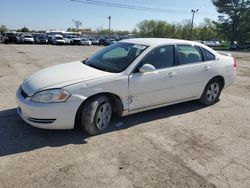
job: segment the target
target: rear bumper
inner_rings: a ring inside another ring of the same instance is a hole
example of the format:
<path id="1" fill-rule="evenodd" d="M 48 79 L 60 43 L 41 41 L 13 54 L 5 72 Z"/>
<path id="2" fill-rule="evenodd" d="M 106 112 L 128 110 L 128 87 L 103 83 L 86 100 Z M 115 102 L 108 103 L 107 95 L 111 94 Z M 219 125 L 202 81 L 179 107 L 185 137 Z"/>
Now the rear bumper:
<path id="1" fill-rule="evenodd" d="M 16 93 L 16 98 L 18 105 L 17 112 L 22 119 L 29 124 L 35 127 L 41 128 L 44 129 L 74 129 L 75 117 L 78 109 L 81 104 L 82 100 L 77 100 L 59 103 L 36 103 L 29 100 L 28 98 L 26 99 L 20 94 L 19 89 L 18 89 Z"/>

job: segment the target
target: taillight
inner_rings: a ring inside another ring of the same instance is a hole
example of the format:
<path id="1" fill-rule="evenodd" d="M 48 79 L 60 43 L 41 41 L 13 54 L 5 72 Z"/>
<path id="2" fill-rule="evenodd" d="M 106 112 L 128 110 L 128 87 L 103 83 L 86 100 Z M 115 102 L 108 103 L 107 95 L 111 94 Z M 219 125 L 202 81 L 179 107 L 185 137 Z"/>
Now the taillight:
<path id="1" fill-rule="evenodd" d="M 235 56 L 233 59 L 234 60 L 233 64 L 233 68 L 236 69 L 237 68 L 237 64 Z"/>

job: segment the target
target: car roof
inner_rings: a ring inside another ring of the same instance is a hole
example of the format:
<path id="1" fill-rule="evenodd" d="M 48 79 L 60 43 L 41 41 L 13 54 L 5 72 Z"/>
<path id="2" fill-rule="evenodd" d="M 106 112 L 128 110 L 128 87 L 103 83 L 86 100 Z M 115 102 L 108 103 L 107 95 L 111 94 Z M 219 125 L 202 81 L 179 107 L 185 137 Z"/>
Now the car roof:
<path id="1" fill-rule="evenodd" d="M 127 39 L 120 41 L 123 42 L 132 43 L 144 45 L 151 46 L 156 46 L 168 44 L 184 44 L 195 45 L 193 44 L 201 45 L 200 43 L 192 41 L 176 39 L 164 38 L 135 38 L 133 39 Z"/>
<path id="2" fill-rule="evenodd" d="M 217 52 L 205 45 L 199 42 L 184 40 L 179 39 L 163 38 L 135 38 L 133 39 L 127 39 L 119 41 L 119 42 L 123 42 L 135 44 L 150 46 L 155 47 L 163 45 L 179 44 L 194 45 L 199 46 L 213 53 L 214 54 L 218 54 Z"/>

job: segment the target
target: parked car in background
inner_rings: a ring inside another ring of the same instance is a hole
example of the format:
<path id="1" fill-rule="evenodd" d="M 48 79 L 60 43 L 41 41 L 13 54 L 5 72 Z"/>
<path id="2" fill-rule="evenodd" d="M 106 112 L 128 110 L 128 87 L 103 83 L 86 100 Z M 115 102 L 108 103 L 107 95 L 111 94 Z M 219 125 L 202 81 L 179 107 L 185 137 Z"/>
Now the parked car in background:
<path id="1" fill-rule="evenodd" d="M 5 44 L 12 43 L 13 43 L 17 44 L 21 42 L 21 39 L 20 38 L 16 33 L 12 32 L 8 32 L 4 34 L 3 39 L 2 39 Z"/>
<path id="2" fill-rule="evenodd" d="M 99 40 L 95 38 L 91 38 L 90 41 L 91 39 L 92 45 L 99 45 Z"/>
<path id="3" fill-rule="evenodd" d="M 244 49 L 250 50 L 250 41 L 247 41 L 241 44 L 243 50 Z"/>
<path id="4" fill-rule="evenodd" d="M 99 40 L 99 45 L 107 46 L 112 44 L 112 42 L 110 40 L 102 38 L 102 39 Z"/>
<path id="5" fill-rule="evenodd" d="M 26 44 L 33 44 L 35 42 L 33 36 L 28 34 L 26 34 L 22 36 L 21 39 L 21 43 Z"/>
<path id="6" fill-rule="evenodd" d="M 53 35 L 47 35 L 48 39 L 48 43 L 51 44 L 53 44 Z"/>
<path id="7" fill-rule="evenodd" d="M 63 35 L 53 35 L 52 38 L 52 43 L 55 45 L 61 45 L 65 44 L 65 41 L 63 37 L 61 36 Z"/>
<path id="8" fill-rule="evenodd" d="M 35 43 L 40 44 L 47 44 L 48 43 L 48 39 L 47 35 L 38 35 L 35 39 Z"/>
<path id="9" fill-rule="evenodd" d="M 65 39 L 65 44 L 68 45 L 70 45 L 71 44 L 71 40 L 70 35 L 63 35 L 64 41 Z"/>
<path id="10" fill-rule="evenodd" d="M 70 36 L 71 44 L 72 45 L 81 45 L 82 44 L 81 39 L 81 38 L 76 35 L 72 35 Z"/>
<path id="11" fill-rule="evenodd" d="M 30 33 L 33 37 L 36 43 L 36 38 L 41 35 L 44 35 L 40 33 Z"/>
<path id="12" fill-rule="evenodd" d="M 218 100 L 222 90 L 233 83 L 235 79 L 237 65 L 235 59 L 231 56 L 227 54 L 221 54 L 202 44 L 190 41 L 170 39 L 131 39 L 121 41 L 104 48 L 86 60 L 53 66 L 37 72 L 26 78 L 17 90 L 16 94 L 18 105 L 18 113 L 23 120 L 32 125 L 39 128 L 50 129 L 72 129 L 77 122 L 88 134 L 93 135 L 103 132 L 109 125 L 113 113 L 122 116 L 169 105 L 192 100 L 197 100 L 206 105 L 214 105 Z"/>
<path id="13" fill-rule="evenodd" d="M 118 40 L 114 38 L 110 38 L 112 39 L 108 39 L 112 44 L 116 43 Z"/>
<path id="14" fill-rule="evenodd" d="M 212 45 L 213 47 L 217 47 L 221 46 L 221 43 L 217 40 L 211 40 Z"/>
<path id="15" fill-rule="evenodd" d="M 92 41 L 89 39 L 85 38 L 81 38 L 81 42 L 83 46 L 84 45 L 91 46 L 92 45 Z"/>
<path id="16" fill-rule="evenodd" d="M 235 41 L 230 47 L 230 50 L 249 50 L 250 48 L 250 42 L 247 42 L 239 43 Z"/>

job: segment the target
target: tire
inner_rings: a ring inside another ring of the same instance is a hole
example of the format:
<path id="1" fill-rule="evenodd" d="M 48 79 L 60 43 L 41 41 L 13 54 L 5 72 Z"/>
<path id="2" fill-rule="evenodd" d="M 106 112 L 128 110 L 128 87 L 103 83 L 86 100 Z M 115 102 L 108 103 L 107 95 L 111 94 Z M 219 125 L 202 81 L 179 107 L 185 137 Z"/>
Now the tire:
<path id="1" fill-rule="evenodd" d="M 222 85 L 219 79 L 215 78 L 211 80 L 210 80 L 206 86 L 201 97 L 199 101 L 203 104 L 208 106 L 211 105 L 215 104 L 219 99 L 221 92 L 222 89 Z"/>
<path id="2" fill-rule="evenodd" d="M 84 130 L 90 135 L 96 135 L 104 131 L 108 126 L 110 122 L 112 114 L 112 107 L 110 102 L 108 98 L 104 95 L 99 95 L 89 99 L 85 104 L 81 113 L 81 125 Z"/>

